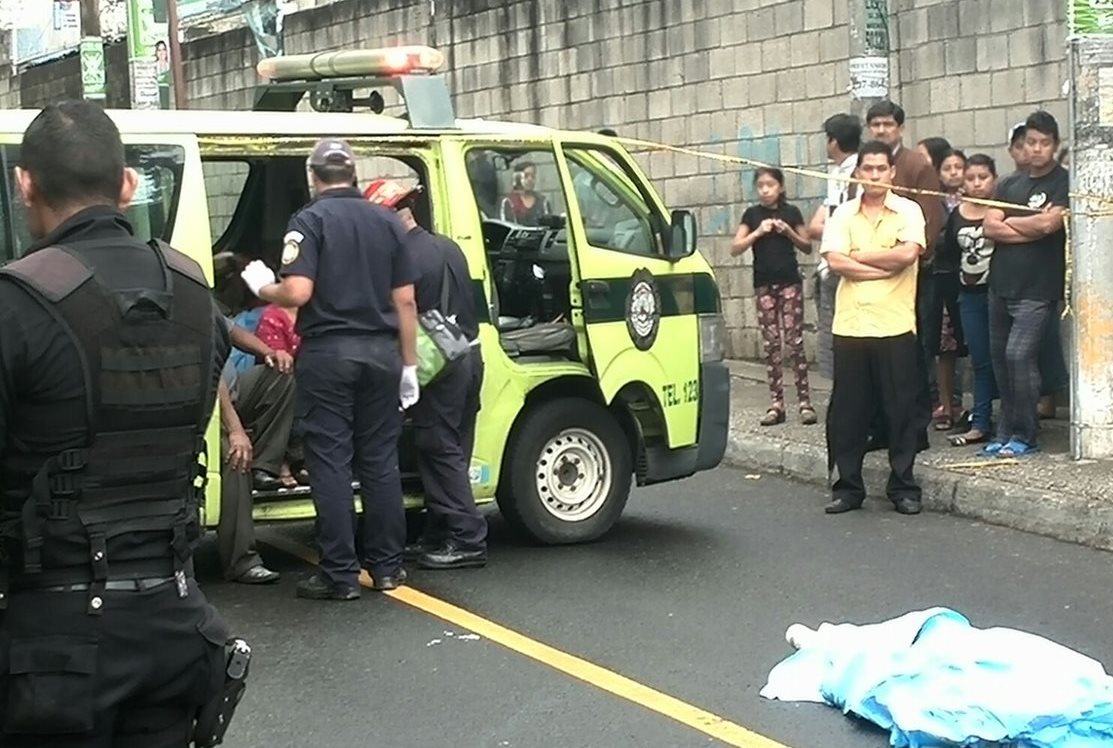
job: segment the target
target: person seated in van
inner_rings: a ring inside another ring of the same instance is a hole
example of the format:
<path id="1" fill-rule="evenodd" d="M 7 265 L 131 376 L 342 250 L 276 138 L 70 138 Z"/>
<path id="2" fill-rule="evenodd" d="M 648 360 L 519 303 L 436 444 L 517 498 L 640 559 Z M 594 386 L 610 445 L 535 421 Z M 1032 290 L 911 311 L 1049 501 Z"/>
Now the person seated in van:
<path id="1" fill-rule="evenodd" d="M 265 469 L 284 456 L 293 420 L 294 394 L 291 357 L 287 352 L 271 350 L 255 336 L 225 319 L 233 344 L 262 357 L 267 362 L 240 374 L 230 358 L 221 372 L 219 391 L 221 425 L 221 511 L 217 531 L 219 552 L 224 576 L 227 580 L 248 584 L 266 584 L 276 582 L 280 574 L 266 568 L 256 550 L 254 537 L 252 488 L 278 481 Z"/>
<path id="2" fill-rule="evenodd" d="M 549 200 L 536 191 L 537 177 L 537 167 L 532 161 L 521 161 L 514 165 L 512 190 L 503 201 L 500 213 L 502 220 L 524 226 L 538 226 L 542 216 L 551 214 Z"/>
<path id="3" fill-rule="evenodd" d="M 296 331 L 296 324 L 298 312 L 297 307 L 285 307 L 275 304 L 268 304 L 263 309 L 255 333 L 261 341 L 275 351 L 284 351 L 296 358 L 302 340 Z"/>
<path id="4" fill-rule="evenodd" d="M 301 346 L 301 338 L 296 331 L 296 323 L 298 311 L 297 307 L 285 307 L 275 304 L 269 304 L 263 307 L 255 334 L 264 344 L 276 352 L 283 351 L 295 359 Z M 292 433 L 287 447 L 286 458 L 279 469 L 278 478 L 283 487 L 290 488 L 299 484 L 308 486 L 308 474 L 302 465 L 304 458 L 300 441 L 296 433 Z"/>
<path id="5" fill-rule="evenodd" d="M 294 418 L 294 393 L 293 356 L 287 351 L 273 348 L 229 319 L 229 330 L 232 343 L 263 363 L 252 366 L 241 373 L 231 360 L 224 373 L 229 382 L 238 412 L 252 438 L 255 456 L 252 472 L 252 483 L 256 490 L 271 490 L 296 487 L 297 482 L 290 473 L 287 458 Z"/>
<path id="6" fill-rule="evenodd" d="M 240 275 L 249 260 L 242 255 L 231 252 L 221 252 L 214 255 L 214 263 L 215 293 L 218 304 L 224 313 L 228 314 L 230 310 L 239 310 L 232 318 L 233 323 L 238 327 L 250 333 L 255 333 L 266 305 L 249 292 Z M 229 355 L 237 371 L 241 373 L 245 372 L 257 363 L 255 355 L 234 346 Z"/>

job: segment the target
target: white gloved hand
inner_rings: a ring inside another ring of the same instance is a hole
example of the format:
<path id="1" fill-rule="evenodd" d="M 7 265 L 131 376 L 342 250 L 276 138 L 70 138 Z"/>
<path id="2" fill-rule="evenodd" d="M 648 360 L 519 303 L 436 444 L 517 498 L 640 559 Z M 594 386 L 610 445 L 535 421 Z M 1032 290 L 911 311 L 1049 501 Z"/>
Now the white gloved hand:
<path id="1" fill-rule="evenodd" d="M 403 366 L 402 374 L 400 382 L 400 401 L 402 409 L 408 409 L 418 402 L 420 395 L 420 391 L 416 365 Z"/>
<path id="2" fill-rule="evenodd" d="M 241 277 L 254 295 L 258 296 L 261 288 L 276 283 L 276 277 L 274 273 L 265 263 L 260 260 L 254 260 L 246 266 L 241 273 Z"/>

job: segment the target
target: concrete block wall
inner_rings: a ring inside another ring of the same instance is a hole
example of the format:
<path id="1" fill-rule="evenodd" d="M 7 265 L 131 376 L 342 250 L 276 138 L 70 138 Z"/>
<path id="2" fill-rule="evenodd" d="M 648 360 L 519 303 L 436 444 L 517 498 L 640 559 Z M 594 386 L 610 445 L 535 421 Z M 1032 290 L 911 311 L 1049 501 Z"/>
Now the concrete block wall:
<path id="1" fill-rule="evenodd" d="M 1010 128 L 1037 108 L 1046 108 L 1058 118 L 1066 136 L 1068 111 L 1064 87 L 1068 74 L 1066 59 L 1066 3 L 1043 0 L 907 0 L 889 1 L 901 8 L 891 24 L 894 53 L 892 63 L 894 88 L 908 113 L 911 142 L 932 135 L 942 135 L 969 153 L 983 151 L 995 157 L 1006 172 L 1013 168 L 1003 146 Z"/>
<path id="2" fill-rule="evenodd" d="M 317 4 L 284 20 L 285 50 L 295 53 L 342 47 L 414 43 L 435 45 L 448 55 L 459 115 L 508 119 L 579 129 L 615 128 L 622 135 L 766 162 L 823 169 L 826 161 L 820 126 L 827 115 L 850 108 L 848 6 L 853 0 L 602 0 L 568 3 L 557 0 L 461 0 L 433 3 L 423 0 L 314 0 Z M 892 97 L 908 111 L 907 143 L 941 134 L 969 152 L 983 150 L 999 157 L 1003 171 L 1011 170 L 1004 149 L 1007 129 L 1037 106 L 1047 107 L 1066 124 L 1065 3 L 1052 0 L 890 0 Z M 701 246 L 717 268 L 730 333 L 729 352 L 734 357 L 757 357 L 760 352 L 749 260 L 737 261 L 729 257 L 729 242 L 744 208 L 754 200 L 750 169 L 683 154 L 646 150 L 637 157 L 670 206 L 696 210 L 702 231 Z M 250 107 L 258 53 L 249 31 L 242 29 L 184 44 L 191 107 Z M 821 180 L 788 176 L 788 196 L 809 216 L 825 187 Z M 808 304 L 806 348 L 814 352 L 813 305 Z"/>

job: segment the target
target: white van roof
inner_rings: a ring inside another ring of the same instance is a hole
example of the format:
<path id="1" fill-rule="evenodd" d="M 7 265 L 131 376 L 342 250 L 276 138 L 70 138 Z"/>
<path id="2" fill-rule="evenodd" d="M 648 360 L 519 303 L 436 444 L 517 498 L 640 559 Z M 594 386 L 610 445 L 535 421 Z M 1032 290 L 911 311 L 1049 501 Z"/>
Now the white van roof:
<path id="1" fill-rule="evenodd" d="M 458 130 L 412 130 L 404 119 L 363 112 L 345 113 L 197 110 L 107 110 L 123 134 L 165 134 L 231 135 L 319 136 L 324 134 L 367 135 L 413 134 L 418 135 L 455 134 L 518 135 L 528 137 L 542 137 L 554 133 L 554 129 L 529 124 L 479 119 L 457 119 Z M 0 132 L 22 133 L 40 110 L 21 109 L 17 110 L 0 110 Z"/>

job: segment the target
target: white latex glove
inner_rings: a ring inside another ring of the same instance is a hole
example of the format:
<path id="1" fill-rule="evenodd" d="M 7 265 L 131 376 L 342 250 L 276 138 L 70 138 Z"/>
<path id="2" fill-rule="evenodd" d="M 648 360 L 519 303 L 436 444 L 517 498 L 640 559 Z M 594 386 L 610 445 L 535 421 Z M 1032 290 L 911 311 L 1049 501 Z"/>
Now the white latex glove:
<path id="1" fill-rule="evenodd" d="M 402 409 L 408 409 L 418 402 L 420 395 L 420 391 L 417 374 L 417 365 L 412 365 L 403 367 L 400 383 L 400 400 Z"/>
<path id="2" fill-rule="evenodd" d="M 254 295 L 258 296 L 261 288 L 276 283 L 276 277 L 273 271 L 264 263 L 260 260 L 254 260 L 246 266 L 241 273 L 241 277 Z"/>

